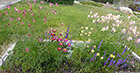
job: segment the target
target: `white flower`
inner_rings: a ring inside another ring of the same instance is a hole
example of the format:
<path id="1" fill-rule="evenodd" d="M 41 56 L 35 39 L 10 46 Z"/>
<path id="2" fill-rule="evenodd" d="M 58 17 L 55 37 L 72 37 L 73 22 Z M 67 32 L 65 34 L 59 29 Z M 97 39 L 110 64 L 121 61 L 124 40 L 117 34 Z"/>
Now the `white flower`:
<path id="1" fill-rule="evenodd" d="M 93 18 L 93 15 L 90 17 Z"/>
<path id="2" fill-rule="evenodd" d="M 110 23 L 110 21 L 107 21 L 107 23 Z"/>
<path id="3" fill-rule="evenodd" d="M 140 43 L 140 39 L 137 39 L 136 42 L 137 44 Z"/>
<path id="4" fill-rule="evenodd" d="M 120 15 L 117 15 L 116 18 L 119 19 L 120 17 Z"/>
<path id="5" fill-rule="evenodd" d="M 122 30 L 122 33 L 125 33 L 126 31 L 126 29 L 124 27 Z"/>
<path id="6" fill-rule="evenodd" d="M 81 34 L 82 33 L 85 31 L 81 30 Z"/>
<path id="7" fill-rule="evenodd" d="M 103 22 L 105 22 L 105 19 L 100 20 Z"/>
<path id="8" fill-rule="evenodd" d="M 85 27 L 86 30 L 88 30 L 88 27 Z"/>
<path id="9" fill-rule="evenodd" d="M 133 28 L 131 27 L 129 28 L 130 32 Z"/>
<path id="10" fill-rule="evenodd" d="M 88 15 L 88 19 L 90 16 L 91 15 Z"/>
<path id="11" fill-rule="evenodd" d="M 92 12 L 91 10 L 90 14 L 94 13 Z"/>
<path id="12" fill-rule="evenodd" d="M 135 21 L 132 21 L 128 24 L 132 25 L 135 25 Z"/>
<path id="13" fill-rule="evenodd" d="M 119 24 L 117 24 L 117 27 L 119 27 Z"/>
<path id="14" fill-rule="evenodd" d="M 132 31 L 135 35 L 136 33 L 136 29 L 133 29 Z"/>
<path id="15" fill-rule="evenodd" d="M 112 31 L 115 32 L 116 32 L 116 30 L 113 26 Z"/>
<path id="16" fill-rule="evenodd" d="M 117 24 L 112 24 L 112 26 L 115 26 Z"/>
<path id="17" fill-rule="evenodd" d="M 137 33 L 139 36 L 139 31 Z"/>
<path id="18" fill-rule="evenodd" d="M 109 28 L 109 26 L 108 26 L 104 29 L 108 30 Z"/>
<path id="19" fill-rule="evenodd" d="M 88 33 L 91 34 L 91 32 Z"/>
<path id="20" fill-rule="evenodd" d="M 101 20 L 99 19 L 96 21 L 99 22 Z"/>
<path id="21" fill-rule="evenodd" d="M 47 42 L 46 38 L 45 40 L 44 38 L 43 42 Z"/>
<path id="22" fill-rule="evenodd" d="M 83 29 L 83 26 L 80 28 Z"/>
<path id="23" fill-rule="evenodd" d="M 103 16 L 99 17 L 103 19 L 105 17 Z"/>
<path id="24" fill-rule="evenodd" d="M 98 18 L 99 18 L 99 16 L 95 17 Z"/>
<path id="25" fill-rule="evenodd" d="M 106 29 L 105 27 L 101 27 L 103 28 L 100 30 L 104 32 Z"/>
<path id="26" fill-rule="evenodd" d="M 137 29 L 137 26 L 135 26 L 134 29 Z"/>
<path id="27" fill-rule="evenodd" d="M 93 28 L 90 29 L 93 30 Z"/>
<path id="28" fill-rule="evenodd" d="M 93 23 L 97 22 L 95 21 L 97 20 L 93 20 Z"/>
<path id="29" fill-rule="evenodd" d="M 87 33 L 84 34 L 87 35 Z"/>
<path id="30" fill-rule="evenodd" d="M 128 32 L 129 36 L 131 33 L 129 30 Z"/>
<path id="31" fill-rule="evenodd" d="M 132 17 L 128 16 L 128 20 L 129 19 Z"/>
<path id="32" fill-rule="evenodd" d="M 127 40 L 130 41 L 132 40 L 132 37 L 128 37 Z"/>
<path id="33" fill-rule="evenodd" d="M 80 36 L 83 36 L 81 33 Z"/>

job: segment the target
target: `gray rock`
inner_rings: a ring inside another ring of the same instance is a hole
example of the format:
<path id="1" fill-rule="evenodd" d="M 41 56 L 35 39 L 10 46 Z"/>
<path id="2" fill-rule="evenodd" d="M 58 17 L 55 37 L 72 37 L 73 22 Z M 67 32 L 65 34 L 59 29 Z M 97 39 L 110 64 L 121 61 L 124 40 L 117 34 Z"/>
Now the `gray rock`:
<path id="1" fill-rule="evenodd" d="M 130 15 L 134 15 L 132 10 L 130 8 L 126 7 L 119 7 L 119 10 L 124 13 Z"/>

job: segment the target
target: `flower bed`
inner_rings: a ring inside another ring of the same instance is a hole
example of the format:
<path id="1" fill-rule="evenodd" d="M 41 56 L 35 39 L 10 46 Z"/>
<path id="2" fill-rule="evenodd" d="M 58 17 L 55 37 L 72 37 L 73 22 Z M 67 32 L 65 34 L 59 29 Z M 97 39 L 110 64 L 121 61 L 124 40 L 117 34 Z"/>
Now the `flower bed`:
<path id="1" fill-rule="evenodd" d="M 69 24 L 68 26 L 66 25 L 62 22 L 55 25 L 53 23 L 49 24 L 49 22 L 57 22 L 57 20 L 53 21 L 55 19 L 56 19 L 62 15 L 64 16 L 64 19 L 67 18 L 65 13 L 60 13 L 58 12 L 64 9 L 58 10 L 62 7 L 57 4 L 56 2 L 55 6 L 53 3 L 49 3 L 49 8 L 44 8 L 46 7 L 42 5 L 47 4 L 41 1 L 39 6 L 35 1 L 32 3 L 28 2 L 24 2 L 27 3 L 24 10 L 20 4 L 19 7 L 20 8 L 7 6 L 8 9 L 13 9 L 14 11 L 15 12 L 10 12 L 6 11 L 1 15 L 3 16 L 7 16 L 9 20 L 7 20 L 9 23 L 8 24 L 4 24 L 2 28 L 6 29 L 10 29 L 11 31 L 18 40 L 17 44 L 13 50 L 13 54 L 8 56 L 7 60 L 5 62 L 1 67 L 1 71 L 18 72 L 28 73 L 33 72 L 33 73 L 48 72 L 93 72 L 112 72 L 129 70 L 132 71 L 138 71 L 140 70 L 139 65 L 133 58 L 130 51 L 128 51 L 128 48 L 131 47 L 133 51 L 137 50 L 138 52 L 139 41 L 140 43 L 138 36 L 139 35 L 137 27 L 134 20 L 129 22 L 130 18 L 132 17 L 128 17 L 128 22 L 123 22 L 123 20 L 121 20 L 121 15 L 109 14 L 103 16 L 99 15 L 99 13 L 90 12 L 88 16 L 87 21 L 91 22 L 92 20 L 93 25 L 76 25 L 73 23 L 75 25 Z M 81 43 L 73 43 L 72 39 L 74 38 L 77 40 L 88 40 L 87 42 Z M 11 17 L 8 15 L 13 13 L 17 13 L 17 16 Z M 68 18 L 68 22 L 71 22 L 75 20 L 72 18 Z M 122 44 L 126 44 L 129 47 L 127 47 L 126 47 Z M 135 46 L 131 46 L 130 44 L 135 44 Z M 67 26 L 67 28 L 63 29 L 64 26 Z M 76 17 L 74 16 L 70 16 L 68 13 L 68 16 L 72 17 Z M 35 11 L 36 9 L 40 10 L 36 12 Z M 117 41 L 118 42 L 122 43 L 118 45 Z M 42 9 L 47 9 L 48 13 L 47 11 Z M 131 30 L 129 30 L 129 27 L 131 27 Z M 130 24 L 126 26 L 125 24 Z M 6 20 L 3 22 L 7 23 L 6 22 Z M 82 12 L 83 8 L 81 8 Z M 57 11 L 54 9 L 58 9 Z M 60 21 L 63 19 L 59 19 Z M 134 39 L 131 37 L 135 37 Z M 79 21 L 78 24 L 80 23 Z M 108 24 L 113 24 L 111 25 Z M 66 31 L 64 30 L 67 29 Z"/>

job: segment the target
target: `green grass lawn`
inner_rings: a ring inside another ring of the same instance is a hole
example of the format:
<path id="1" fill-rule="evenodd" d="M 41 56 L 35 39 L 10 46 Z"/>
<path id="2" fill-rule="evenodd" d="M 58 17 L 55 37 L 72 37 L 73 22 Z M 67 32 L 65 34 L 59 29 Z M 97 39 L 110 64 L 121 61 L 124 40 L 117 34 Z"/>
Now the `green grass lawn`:
<path id="1" fill-rule="evenodd" d="M 11 42 L 11 40 L 15 40 L 23 38 L 29 34 L 31 34 L 31 37 L 34 38 L 38 38 L 44 35 L 46 30 L 46 29 L 53 28 L 56 30 L 61 31 L 62 31 L 66 30 L 68 25 L 70 24 L 70 38 L 72 38 L 74 40 L 80 40 L 87 41 L 88 39 L 89 38 L 92 40 L 102 40 L 109 41 L 115 43 L 117 40 L 118 42 L 118 35 L 120 35 L 120 33 L 118 32 L 114 34 L 107 34 L 110 32 L 105 33 L 100 31 L 103 26 L 106 25 L 112 25 L 112 23 L 109 24 L 105 23 L 104 25 L 94 24 L 92 23 L 92 19 L 90 19 L 87 17 L 91 10 L 92 11 L 95 13 L 97 12 L 101 15 L 105 15 L 109 13 L 111 13 L 115 15 L 119 15 L 118 14 L 122 15 L 121 20 L 122 18 L 123 22 L 128 22 L 127 17 L 129 15 L 126 15 L 122 13 L 112 9 L 102 7 L 98 7 L 85 5 L 76 5 L 72 6 L 66 5 L 61 5 L 58 7 L 51 7 L 46 3 L 42 5 L 39 3 L 35 4 L 37 5 L 32 4 L 33 11 L 32 9 L 32 11 L 34 15 L 33 17 L 30 11 L 29 13 L 28 10 L 30 7 L 27 3 L 21 2 L 11 6 L 11 9 L 8 10 L 8 9 L 1 10 L 0 13 L 2 13 L 2 15 L 0 18 L 0 45 L 7 42 Z M 90 37 L 83 37 L 80 36 L 81 30 L 81 26 L 86 27 L 90 27 L 94 28 L 95 31 Z M 24 11 L 25 8 L 27 12 L 26 14 L 26 17 L 23 17 L 23 13 L 22 12 L 20 13 L 14 11 L 14 7 L 15 7 L 19 10 Z M 135 20 L 136 21 L 136 25 L 138 25 L 139 21 L 139 19 L 134 17 L 131 17 L 131 20 Z M 48 22 L 44 23 L 44 16 L 46 16 Z M 55 12 L 56 10 L 56 15 L 52 15 L 54 14 L 51 12 L 52 8 Z M 43 9 L 39 9 L 39 5 L 43 7 Z M 19 16 L 21 20 L 19 22 L 17 19 Z M 8 14 L 4 14 L 7 10 L 8 12 Z M 11 20 L 10 22 L 10 18 L 13 18 L 12 22 Z M 35 21 L 37 22 L 33 22 L 33 19 L 37 20 Z M 31 23 L 31 27 L 27 26 Z M 64 24 L 62 27 L 61 23 L 65 23 Z M 24 23 L 22 26 L 21 23 Z M 124 27 L 128 27 L 126 26 L 121 26 Z M 63 34 L 66 32 L 62 32 Z M 45 13 L 48 12 L 48 14 Z M 10 26 L 8 24 L 9 22 Z M 6 28 L 5 26 L 6 24 Z M 121 31 L 120 29 L 119 31 Z"/>

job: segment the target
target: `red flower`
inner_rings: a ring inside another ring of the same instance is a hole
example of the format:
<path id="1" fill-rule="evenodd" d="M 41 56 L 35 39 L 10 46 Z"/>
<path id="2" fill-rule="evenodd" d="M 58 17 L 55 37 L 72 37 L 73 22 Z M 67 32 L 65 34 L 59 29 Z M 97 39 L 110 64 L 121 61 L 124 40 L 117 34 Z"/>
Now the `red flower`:
<path id="1" fill-rule="evenodd" d="M 56 3 L 56 5 L 55 3 L 56 7 L 60 6 Z"/>
<path id="2" fill-rule="evenodd" d="M 42 39 L 40 38 L 37 40 L 40 42 L 42 42 Z"/>
<path id="3" fill-rule="evenodd" d="M 72 44 L 68 43 L 67 46 L 70 47 L 71 45 Z"/>
<path id="4" fill-rule="evenodd" d="M 31 27 L 31 24 L 29 24 L 29 27 Z"/>
<path id="5" fill-rule="evenodd" d="M 54 37 L 52 37 L 52 41 L 56 40 L 56 38 Z"/>
<path id="6" fill-rule="evenodd" d="M 31 34 L 28 34 L 29 37 L 31 37 Z"/>
<path id="7" fill-rule="evenodd" d="M 63 52 L 67 52 L 67 49 L 65 48 L 64 47 Z"/>
<path id="8" fill-rule="evenodd" d="M 62 34 L 59 35 L 62 36 Z"/>
<path id="9" fill-rule="evenodd" d="M 62 46 L 64 44 L 62 43 L 57 44 Z"/>
<path id="10" fill-rule="evenodd" d="M 60 51 L 62 50 L 60 47 L 56 48 Z"/>
<path id="11" fill-rule="evenodd" d="M 51 33 L 52 36 L 55 36 L 55 34 Z"/>
<path id="12" fill-rule="evenodd" d="M 46 16 L 43 17 L 46 19 Z"/>
<path id="13" fill-rule="evenodd" d="M 28 52 L 30 50 L 26 48 L 25 52 Z"/>
<path id="14" fill-rule="evenodd" d="M 66 38 L 63 40 L 66 42 L 68 42 L 68 39 Z"/>
<path id="15" fill-rule="evenodd" d="M 7 27 L 6 24 L 5 27 Z"/>
<path id="16" fill-rule="evenodd" d="M 9 22 L 8 25 L 10 26 Z"/>
<path id="17" fill-rule="evenodd" d="M 56 31 L 52 31 L 55 33 L 56 33 Z"/>

